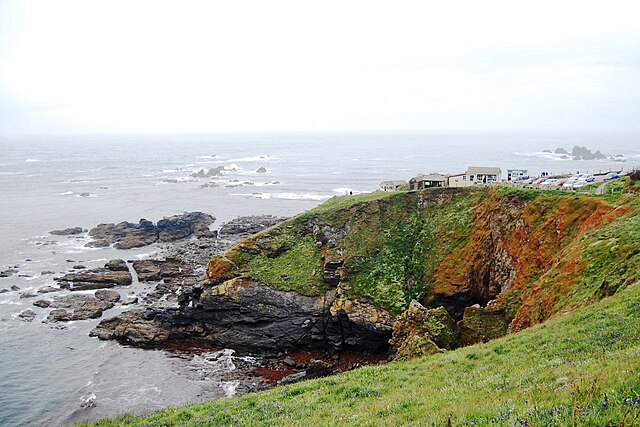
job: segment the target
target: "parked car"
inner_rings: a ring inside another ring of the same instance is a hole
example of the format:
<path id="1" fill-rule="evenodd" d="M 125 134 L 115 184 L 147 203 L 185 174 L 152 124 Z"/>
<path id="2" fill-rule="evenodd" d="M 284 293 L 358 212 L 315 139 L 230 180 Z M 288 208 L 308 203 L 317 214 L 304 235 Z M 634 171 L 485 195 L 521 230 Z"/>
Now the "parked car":
<path id="1" fill-rule="evenodd" d="M 532 183 L 534 185 L 539 185 L 546 181 L 548 179 L 546 178 L 537 178 L 539 179 L 535 179 Z"/>
<path id="2" fill-rule="evenodd" d="M 576 178 L 569 178 L 562 184 L 562 188 L 565 189 L 570 189 L 574 186 L 572 185 L 578 181 L 578 179 Z"/>
<path id="3" fill-rule="evenodd" d="M 573 183 L 572 188 L 572 189 L 576 190 L 585 186 L 589 185 L 590 183 L 584 178 L 585 179 L 581 179 Z"/>
<path id="4" fill-rule="evenodd" d="M 584 180 L 587 182 L 594 182 L 595 180 L 595 179 L 594 175 L 590 174 L 584 176 Z"/>
<path id="5" fill-rule="evenodd" d="M 604 181 L 608 181 L 618 179 L 622 177 L 618 174 L 614 172 L 612 172 L 608 174 L 603 178 Z"/>

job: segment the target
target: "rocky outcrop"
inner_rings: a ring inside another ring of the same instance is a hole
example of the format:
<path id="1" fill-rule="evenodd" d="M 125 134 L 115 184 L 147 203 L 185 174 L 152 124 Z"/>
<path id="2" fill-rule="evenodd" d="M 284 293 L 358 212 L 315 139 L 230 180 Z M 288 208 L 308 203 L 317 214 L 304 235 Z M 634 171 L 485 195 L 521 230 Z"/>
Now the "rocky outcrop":
<path id="1" fill-rule="evenodd" d="M 83 227 L 71 227 L 73 228 L 68 228 L 50 231 L 50 234 L 54 235 L 65 236 L 76 235 L 81 234 L 87 231 L 88 230 L 81 228 Z"/>
<path id="2" fill-rule="evenodd" d="M 69 289 L 73 291 L 98 289 L 129 285 L 132 283 L 132 278 L 125 260 L 113 260 L 106 263 L 103 268 L 98 268 L 82 271 L 68 273 L 60 278 L 56 279 L 61 288 L 65 289 Z"/>
<path id="3" fill-rule="evenodd" d="M 183 214 L 161 219 L 157 224 L 145 219 L 141 219 L 138 224 L 128 222 L 100 224 L 89 231 L 89 235 L 94 239 L 88 246 L 101 247 L 112 245 L 118 249 L 127 249 L 145 246 L 157 242 L 170 242 L 186 238 L 193 235 L 197 237 L 214 237 L 215 233 L 208 229 L 216 219 L 210 215 L 200 212 L 188 212 Z"/>
<path id="4" fill-rule="evenodd" d="M 95 295 L 73 294 L 62 297 L 57 297 L 47 304 L 49 308 L 54 308 L 47 317 L 47 321 L 52 322 L 56 322 L 78 320 L 83 320 L 101 317 L 104 311 L 114 306 L 116 302 L 120 300 L 120 296 L 118 292 L 111 290 L 97 290 Z M 41 307 L 45 305 L 40 300 L 33 304 Z"/>
<path id="5" fill-rule="evenodd" d="M 404 359 L 421 356 L 438 352 L 442 349 L 454 349 L 457 345 L 457 331 L 455 322 L 444 307 L 429 309 L 423 306 L 414 299 L 407 310 L 394 321 L 392 338 L 389 342 L 397 358 Z"/>
<path id="6" fill-rule="evenodd" d="M 268 215 L 261 215 L 257 216 L 251 216 L 239 217 L 228 222 L 221 226 L 218 234 L 222 237 L 226 237 L 234 235 L 249 235 L 257 233 L 265 229 L 273 226 L 285 220 L 285 218 Z"/>
<path id="7" fill-rule="evenodd" d="M 382 322 L 391 320 L 378 314 L 378 322 L 371 322 L 372 312 L 362 313 L 355 306 L 349 307 L 350 314 L 343 308 L 335 305 L 335 291 L 324 296 L 312 297 L 302 296 L 292 292 L 281 292 L 261 284 L 244 279 L 234 279 L 218 285 L 205 288 L 190 306 L 160 310 L 131 311 L 101 322 L 91 334 L 102 339 L 113 339 L 139 345 L 160 345 L 174 341 L 194 341 L 251 353 L 271 353 L 299 349 L 322 349 L 379 352 L 385 350 L 391 333 L 391 324 Z"/>

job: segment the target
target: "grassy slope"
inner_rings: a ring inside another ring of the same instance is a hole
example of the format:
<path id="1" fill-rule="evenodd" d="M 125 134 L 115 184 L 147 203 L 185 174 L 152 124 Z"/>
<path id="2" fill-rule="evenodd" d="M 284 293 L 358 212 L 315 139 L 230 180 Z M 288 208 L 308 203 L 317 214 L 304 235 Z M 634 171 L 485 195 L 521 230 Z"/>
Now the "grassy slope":
<path id="1" fill-rule="evenodd" d="M 96 423 L 101 426 L 166 426 L 353 425 L 372 426 L 421 425 L 456 425 L 622 425 L 627 426 L 640 424 L 640 284 L 635 284 L 611 297 L 589 306 L 518 333 L 490 342 L 407 362 L 393 362 L 384 366 L 368 367 L 324 379 L 307 381 L 263 392 L 181 408 L 166 409 L 146 418 L 139 419 L 129 415 Z"/>

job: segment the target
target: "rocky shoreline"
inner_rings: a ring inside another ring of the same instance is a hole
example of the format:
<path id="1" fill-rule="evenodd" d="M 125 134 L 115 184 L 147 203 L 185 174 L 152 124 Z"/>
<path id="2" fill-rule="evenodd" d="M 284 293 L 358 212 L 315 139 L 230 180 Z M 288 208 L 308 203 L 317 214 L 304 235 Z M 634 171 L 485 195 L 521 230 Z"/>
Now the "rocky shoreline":
<path id="1" fill-rule="evenodd" d="M 180 358 L 206 358 L 208 363 L 199 369 L 203 377 L 208 377 L 209 364 L 224 359 L 224 363 L 234 365 L 229 371 L 215 370 L 215 378 L 219 381 L 235 384 L 231 393 L 238 394 L 345 371 L 359 366 L 386 362 L 390 324 L 379 330 L 372 330 L 369 324 L 329 311 L 338 296 L 330 292 L 327 298 L 308 297 L 276 291 L 258 283 L 236 283 L 225 296 L 218 287 L 214 295 L 201 284 L 207 277 L 206 267 L 213 256 L 221 255 L 238 242 L 285 219 L 267 215 L 240 217 L 223 224 L 217 232 L 208 229 L 214 217 L 201 213 L 186 213 L 154 224 L 143 219 L 136 223 L 102 224 L 88 231 L 80 227 L 51 231 L 52 235 L 76 238 L 84 233 L 95 239 L 87 245 L 102 247 L 107 243 L 118 250 L 162 242 L 154 257 L 145 259 L 111 259 L 101 267 L 88 268 L 75 262 L 64 274 L 52 277 L 56 284 L 21 294 L 22 298 L 33 299 L 32 306 L 48 310 L 43 321 L 58 329 L 64 329 L 66 322 L 101 318 L 104 312 L 115 307 L 123 311 L 115 317 L 103 319 L 91 334 L 102 339 L 114 339 L 125 345 L 158 349 Z M 33 309 L 24 310 L 18 317 L 21 321 L 31 322 L 40 317 Z M 197 302 L 207 291 L 209 298 L 203 306 Z M 90 402 L 81 407 L 87 410 L 97 403 Z M 20 274 L 9 268 L 6 275 Z M 16 286 L 7 292 L 20 291 Z"/>

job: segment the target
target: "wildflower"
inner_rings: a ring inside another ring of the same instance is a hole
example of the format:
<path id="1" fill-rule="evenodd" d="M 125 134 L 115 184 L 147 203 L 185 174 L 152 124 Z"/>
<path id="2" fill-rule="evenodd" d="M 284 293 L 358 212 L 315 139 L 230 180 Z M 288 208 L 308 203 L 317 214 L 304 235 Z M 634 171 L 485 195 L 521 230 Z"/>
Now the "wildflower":
<path id="1" fill-rule="evenodd" d="M 608 407 L 607 403 L 605 402 L 602 403 L 602 408 L 605 409 L 609 408 Z"/>

